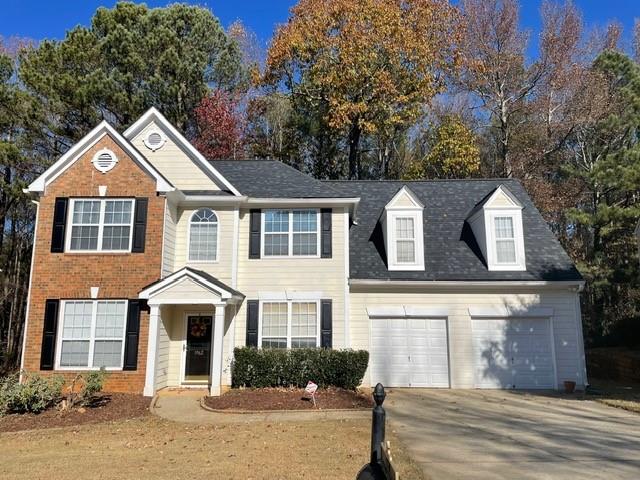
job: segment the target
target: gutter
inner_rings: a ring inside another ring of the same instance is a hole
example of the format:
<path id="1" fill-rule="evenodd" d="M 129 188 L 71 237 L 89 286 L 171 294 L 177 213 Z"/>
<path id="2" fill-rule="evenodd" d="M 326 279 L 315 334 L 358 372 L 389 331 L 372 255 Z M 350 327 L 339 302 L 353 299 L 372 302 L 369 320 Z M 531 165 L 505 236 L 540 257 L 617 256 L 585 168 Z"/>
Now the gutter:
<path id="1" fill-rule="evenodd" d="M 280 206 L 296 207 L 298 208 L 307 206 L 320 207 L 349 206 L 352 214 L 352 218 L 355 218 L 360 199 L 359 197 L 348 197 L 342 198 L 338 197 L 316 198 L 263 198 L 243 196 L 190 195 L 186 195 L 181 191 L 177 190 L 168 194 L 169 198 L 178 204 L 193 203 L 209 205 L 212 204 L 224 204 L 242 206 L 267 207 Z"/>
<path id="2" fill-rule="evenodd" d="M 404 287 L 427 288 L 499 288 L 503 287 L 512 288 L 525 288 L 530 287 L 545 288 L 574 289 L 579 292 L 583 290 L 585 284 L 585 280 L 557 281 L 425 281 L 403 280 L 385 280 L 363 279 L 349 279 L 350 286 L 371 287 Z"/>

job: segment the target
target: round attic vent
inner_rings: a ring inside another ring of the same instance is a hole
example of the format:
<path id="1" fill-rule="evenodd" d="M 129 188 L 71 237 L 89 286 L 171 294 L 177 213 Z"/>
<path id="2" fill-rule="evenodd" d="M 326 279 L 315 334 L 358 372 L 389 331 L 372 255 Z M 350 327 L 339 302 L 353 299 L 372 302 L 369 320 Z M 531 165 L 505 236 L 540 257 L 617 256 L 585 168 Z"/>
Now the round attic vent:
<path id="1" fill-rule="evenodd" d="M 163 146 L 165 142 L 165 138 L 163 134 L 156 130 L 152 130 L 145 136 L 144 143 L 146 147 L 153 151 L 155 151 L 159 149 Z"/>
<path id="2" fill-rule="evenodd" d="M 99 150 L 94 156 L 92 162 L 95 168 L 100 172 L 105 173 L 114 168 L 118 160 L 115 154 L 111 150 L 104 148 L 106 149 Z"/>

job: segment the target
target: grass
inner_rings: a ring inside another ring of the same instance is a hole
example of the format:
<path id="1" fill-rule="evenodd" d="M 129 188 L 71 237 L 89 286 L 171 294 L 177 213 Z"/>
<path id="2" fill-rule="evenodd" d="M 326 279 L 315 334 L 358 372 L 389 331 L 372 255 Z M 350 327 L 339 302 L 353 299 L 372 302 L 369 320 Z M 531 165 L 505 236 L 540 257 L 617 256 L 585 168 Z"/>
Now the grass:
<path id="1" fill-rule="evenodd" d="M 209 478 L 242 479 L 300 479 L 304 478 L 353 479 L 369 457 L 370 420 L 322 421 L 294 423 L 256 422 L 228 425 L 190 425 L 166 421 L 150 415 L 137 419 L 92 425 L 0 434 L 0 478 L 23 479 L 55 478 L 60 480 L 81 478 L 138 479 L 174 479 Z M 424 479 L 420 470 L 405 452 L 395 436 L 391 435 L 387 438 L 391 443 L 402 479 Z"/>
<path id="2" fill-rule="evenodd" d="M 640 413 L 640 383 L 627 382 L 599 379 L 591 379 L 591 387 L 590 392 L 584 397 L 612 407 L 624 409 L 636 413 Z"/>

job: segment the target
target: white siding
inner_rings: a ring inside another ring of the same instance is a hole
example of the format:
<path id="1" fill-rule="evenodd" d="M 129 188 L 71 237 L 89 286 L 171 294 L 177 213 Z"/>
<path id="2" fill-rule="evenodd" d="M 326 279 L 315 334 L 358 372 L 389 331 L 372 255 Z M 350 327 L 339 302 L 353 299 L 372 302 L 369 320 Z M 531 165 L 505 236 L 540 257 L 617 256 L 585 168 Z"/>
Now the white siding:
<path id="1" fill-rule="evenodd" d="M 334 348 L 344 348 L 344 291 L 345 280 L 344 247 L 344 212 L 342 208 L 334 208 L 332 215 L 332 258 L 270 258 L 248 259 L 249 233 L 249 210 L 240 210 L 240 224 L 238 260 L 238 282 L 237 289 L 245 295 L 247 300 L 259 299 L 261 293 L 288 294 L 320 293 L 322 298 L 332 300 L 333 336 L 332 340 Z M 241 306 L 236 317 L 235 346 L 245 345 L 246 329 L 246 300 Z"/>
<path id="2" fill-rule="evenodd" d="M 162 307 L 160 319 L 158 340 L 155 382 L 155 386 L 156 390 L 166 387 L 168 378 L 169 364 L 170 339 L 168 329 L 171 325 L 171 321 L 169 313 L 170 307 Z"/>
<path id="3" fill-rule="evenodd" d="M 487 207 L 498 207 L 496 208 L 505 207 L 511 207 L 515 206 L 514 202 L 506 195 L 502 192 L 501 192 L 493 198 L 487 205 Z"/>
<path id="4" fill-rule="evenodd" d="M 190 278 L 184 278 L 153 297 L 154 301 L 160 302 L 165 301 L 169 302 L 176 299 L 198 302 L 205 300 L 210 300 L 211 303 L 220 301 L 220 297 L 214 293 L 207 290 L 202 286 L 194 281 Z"/>
<path id="5" fill-rule="evenodd" d="M 388 207 L 403 208 L 415 208 L 416 206 L 415 202 L 411 198 L 406 192 L 402 192 L 402 194 L 397 197 L 394 202 L 389 204 Z"/>
<path id="6" fill-rule="evenodd" d="M 162 306 L 155 382 L 156 390 L 166 387 L 180 387 L 184 367 L 183 360 L 183 344 L 185 336 L 185 319 L 187 314 L 215 315 L 214 306 L 200 305 L 193 305 L 168 305 Z M 233 349 L 232 342 L 232 334 L 230 326 L 236 310 L 236 306 L 230 305 L 226 307 L 223 347 L 223 358 L 222 385 L 231 385 L 231 365 Z"/>
<path id="7" fill-rule="evenodd" d="M 172 306 L 170 312 L 170 342 L 169 355 L 168 386 L 175 387 L 180 385 L 182 362 L 182 345 L 184 334 L 184 306 Z"/>
<path id="8" fill-rule="evenodd" d="M 176 241 L 176 225 L 178 217 L 177 211 L 177 207 L 168 201 L 166 201 L 165 214 L 163 248 L 162 271 L 162 275 L 163 277 L 168 275 L 175 271 Z"/>
<path id="9" fill-rule="evenodd" d="M 350 322 L 352 346 L 355 349 L 369 349 L 370 322 L 377 321 L 368 317 L 366 308 L 407 306 L 430 307 L 448 309 L 449 342 L 451 381 L 452 388 L 474 388 L 474 357 L 473 353 L 471 319 L 469 312 L 469 307 L 485 307 L 502 308 L 506 305 L 516 310 L 526 309 L 530 307 L 553 307 L 553 316 L 552 320 L 557 374 L 557 384 L 560 389 L 563 380 L 575 380 L 579 386 L 584 384 L 582 356 L 579 337 L 580 317 L 576 300 L 578 294 L 570 291 L 533 290 L 508 293 L 499 293 L 467 289 L 459 292 L 444 291 L 438 292 L 431 291 L 406 293 L 395 287 L 393 292 L 390 288 L 353 292 L 353 287 L 350 299 Z M 363 384 L 369 384 L 368 371 Z"/>
<path id="10" fill-rule="evenodd" d="M 234 212 L 233 208 L 225 207 L 211 206 L 210 208 L 215 212 L 218 219 L 218 257 L 216 261 L 212 263 L 206 262 L 188 262 L 189 223 L 191 216 L 199 207 L 180 208 L 178 211 L 178 220 L 176 225 L 175 244 L 175 257 L 174 272 L 186 266 L 207 272 L 226 284 L 232 287 L 232 268 L 233 258 L 232 254 L 233 246 L 233 240 Z"/>
<path id="11" fill-rule="evenodd" d="M 155 151 L 150 150 L 145 146 L 144 141 L 149 130 L 153 129 L 162 131 L 153 121 L 147 126 L 132 140 L 132 143 L 158 171 L 176 187 L 181 190 L 220 190 L 211 178 L 202 168 L 192 161 L 190 157 L 177 145 L 169 137 L 163 147 Z"/>

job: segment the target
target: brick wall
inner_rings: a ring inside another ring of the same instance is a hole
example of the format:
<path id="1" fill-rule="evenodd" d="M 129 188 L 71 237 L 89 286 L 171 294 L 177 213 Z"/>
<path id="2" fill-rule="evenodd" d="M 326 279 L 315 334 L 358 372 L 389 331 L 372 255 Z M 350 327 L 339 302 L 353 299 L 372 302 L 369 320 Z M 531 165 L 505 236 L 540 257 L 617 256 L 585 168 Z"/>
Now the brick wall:
<path id="1" fill-rule="evenodd" d="M 23 369 L 30 372 L 39 371 L 45 299 L 59 299 L 90 298 L 90 287 L 100 287 L 98 298 L 136 298 L 143 287 L 159 278 L 161 269 L 162 241 L 165 198 L 156 194 L 155 180 L 140 168 L 109 136 L 105 136 L 47 187 L 45 194 L 40 199 L 39 214 L 30 299 L 26 344 Z M 148 207 L 145 252 L 117 254 L 50 253 L 54 204 L 56 197 L 99 197 L 98 186 L 107 186 L 106 197 L 149 197 Z M 105 389 L 109 391 L 142 393 L 144 385 L 148 329 L 148 315 L 144 311 L 141 317 L 137 371 L 126 371 L 110 372 Z M 110 148 L 120 160 L 113 169 L 104 174 L 95 169 L 91 163 L 94 153 L 103 148 Z M 64 371 L 65 376 L 74 376 L 75 372 Z M 42 374 L 63 372 L 49 371 Z"/>

